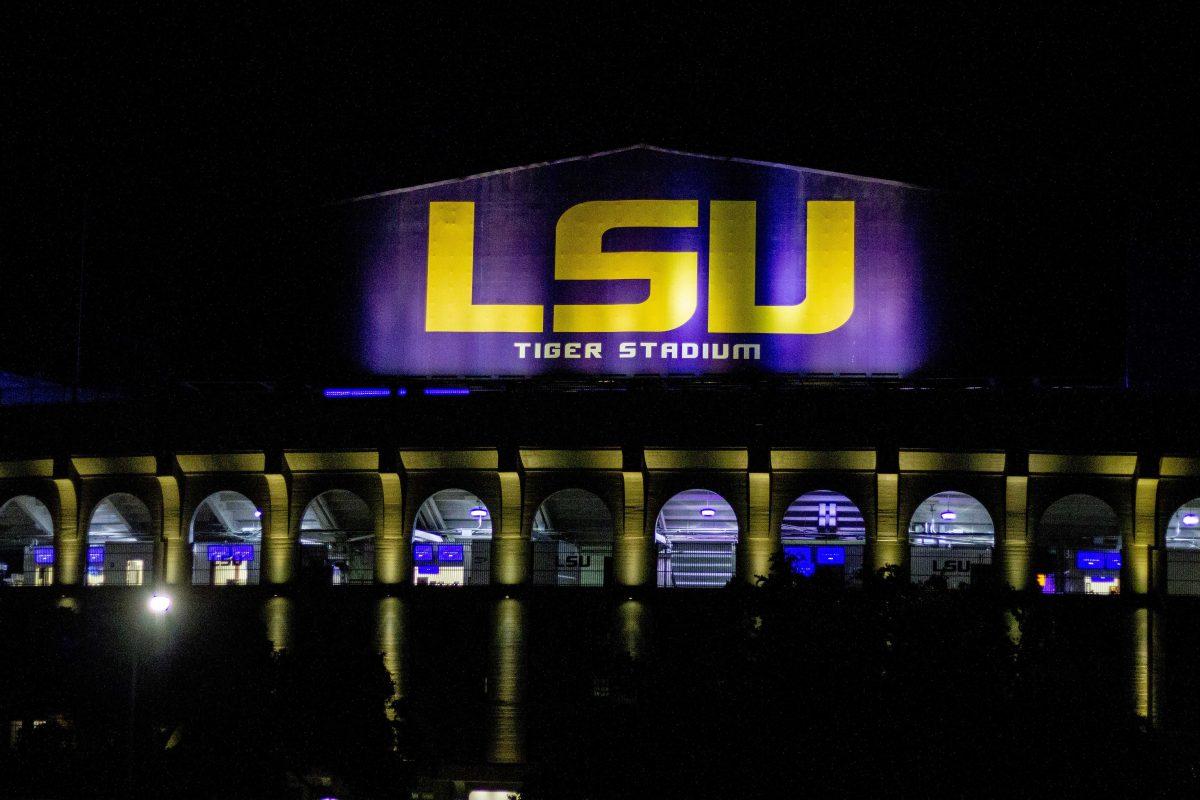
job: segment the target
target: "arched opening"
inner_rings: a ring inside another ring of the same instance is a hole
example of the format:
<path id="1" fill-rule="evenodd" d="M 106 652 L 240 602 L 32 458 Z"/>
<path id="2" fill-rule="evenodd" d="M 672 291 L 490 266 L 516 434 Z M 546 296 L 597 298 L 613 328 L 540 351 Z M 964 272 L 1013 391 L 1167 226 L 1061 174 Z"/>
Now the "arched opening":
<path id="1" fill-rule="evenodd" d="M 190 524 L 190 537 L 192 553 L 192 584 L 197 585 L 225 586 L 230 585 L 255 585 L 259 583 L 262 531 L 261 512 L 248 497 L 233 491 L 219 491 L 210 495 L 197 507 Z"/>
<path id="2" fill-rule="evenodd" d="M 958 587 L 981 581 L 991 569 L 995 535 L 994 523 L 986 508 L 974 497 L 958 491 L 944 491 L 928 497 L 918 506 L 909 523 L 910 573 L 913 582 L 922 582 L 937 576 L 945 579 L 949 587 Z"/>
<path id="3" fill-rule="evenodd" d="M 155 532 L 150 512 L 144 503 L 132 494 L 114 493 L 104 498 L 95 506 L 88 526 L 86 560 L 86 582 L 88 586 L 109 585 L 139 586 L 151 583 L 154 575 Z"/>
<path id="4" fill-rule="evenodd" d="M 611 584 L 614 531 L 613 521 L 607 505 L 594 493 L 580 489 L 565 489 L 550 495 L 537 510 L 532 525 L 533 553 L 533 583 L 541 585 L 574 586 L 603 586 Z"/>
<path id="5" fill-rule="evenodd" d="M 785 512 L 781 527 L 783 552 L 794 572 L 802 577 L 830 576 L 841 582 L 861 580 L 865 542 L 865 523 L 861 511 L 847 496 L 834 491 L 822 489 L 808 492 L 792 501 Z"/>
<path id="6" fill-rule="evenodd" d="M 1167 592 L 1173 595 L 1200 595 L 1200 498 L 1194 498 L 1178 508 L 1169 520 L 1165 536 L 1167 567 Z"/>
<path id="7" fill-rule="evenodd" d="M 739 530 L 737 518 L 731 506 L 718 493 L 701 489 L 689 489 L 674 495 L 660 510 L 655 523 L 655 540 L 657 551 L 657 585 L 661 588 L 695 588 L 724 586 L 734 577 L 736 562 L 736 548 Z"/>
<path id="8" fill-rule="evenodd" d="M 7 500 L 0 508 L 0 585 L 17 587 L 24 586 L 47 586 L 52 584 L 55 554 L 53 544 L 53 522 L 50 512 L 42 502 L 33 496 L 21 495 Z"/>
<path id="9" fill-rule="evenodd" d="M 413 533 L 413 581 L 415 585 L 439 585 L 443 586 L 486 585 L 490 582 L 492 519 L 489 509 L 477 496 L 465 490 L 454 488 L 439 491 L 427 498 L 417 512 Z"/>
<path id="10" fill-rule="evenodd" d="M 301 516 L 300 533 L 300 572 L 313 582 L 330 585 L 371 584 L 374 579 L 374 553 L 375 535 L 373 514 L 365 501 L 353 492 L 338 489 L 324 492 L 312 499 Z"/>
<path id="11" fill-rule="evenodd" d="M 1087 494 L 1072 494 L 1058 500 L 1048 507 L 1039 521 L 1036 533 L 1037 553 L 1037 581 L 1044 594 L 1117 594 L 1120 589 L 1121 545 L 1116 512 L 1103 500 Z"/>

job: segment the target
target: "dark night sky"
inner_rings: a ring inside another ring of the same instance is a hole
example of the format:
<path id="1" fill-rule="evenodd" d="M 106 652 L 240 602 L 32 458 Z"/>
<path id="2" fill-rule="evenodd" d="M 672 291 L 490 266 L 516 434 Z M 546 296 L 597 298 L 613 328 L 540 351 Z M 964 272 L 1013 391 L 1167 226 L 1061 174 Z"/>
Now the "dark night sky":
<path id="1" fill-rule="evenodd" d="M 597 13 L 567 2 L 546 10 L 492 3 L 486 13 L 468 13 L 461 5 L 346 14 L 340 3 L 308 16 L 249 5 L 196 4 L 103 11 L 79 3 L 6 14 L 12 45 L 0 49 L 6 111 L 0 129 L 4 193 L 0 253 L 6 312 L 0 320 L 0 370 L 70 379 L 73 368 L 81 226 L 87 221 L 83 368 L 91 381 L 208 377 L 271 377 L 299 366 L 280 352 L 295 342 L 295 316 L 318 303 L 324 276 L 290 274 L 273 256 L 268 232 L 281 216 L 331 199 L 643 142 L 902 180 L 955 191 L 991 219 L 1002 243 L 965 285 L 980 291 L 961 300 L 1037 323 L 986 345 L 1004 352 L 1005 369 L 1114 378 L 1128 346 L 1151 353 L 1139 369 L 1152 378 L 1177 358 L 1191 363 L 1187 306 L 1197 290 L 1193 105 L 1196 85 L 1189 59 L 1192 25 L 1169 10 L 1082 13 L 1023 9 L 885 10 L 840 3 L 838 12 L 809 3 L 783 16 L 744 4 L 643 4 Z M 1151 320 L 1127 342 L 1129 317 Z M 1045 358 L 1022 369 L 1025 353 Z"/>

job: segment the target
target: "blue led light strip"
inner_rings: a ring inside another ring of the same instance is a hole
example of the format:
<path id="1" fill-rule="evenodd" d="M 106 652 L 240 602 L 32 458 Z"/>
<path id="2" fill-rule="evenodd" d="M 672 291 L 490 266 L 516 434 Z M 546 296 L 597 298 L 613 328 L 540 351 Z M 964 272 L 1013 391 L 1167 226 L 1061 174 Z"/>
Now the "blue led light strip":
<path id="1" fill-rule="evenodd" d="M 465 387 L 428 387 L 423 390 L 424 395 L 430 396 L 469 395 L 471 390 Z"/>
<path id="2" fill-rule="evenodd" d="M 385 388 L 327 388 L 322 391 L 325 398 L 355 398 L 378 397 L 388 397 L 392 395 L 391 389 Z"/>

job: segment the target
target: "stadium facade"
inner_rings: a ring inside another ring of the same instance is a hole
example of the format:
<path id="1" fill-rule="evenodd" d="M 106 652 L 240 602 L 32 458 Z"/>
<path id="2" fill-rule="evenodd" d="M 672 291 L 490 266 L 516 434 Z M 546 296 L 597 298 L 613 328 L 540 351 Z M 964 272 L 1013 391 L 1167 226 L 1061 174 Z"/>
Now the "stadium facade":
<path id="1" fill-rule="evenodd" d="M 376 598 L 379 646 L 402 694 L 406 603 L 457 591 L 491 598 L 494 696 L 487 762 L 525 761 L 520 724 L 520 644 L 529 593 L 588 592 L 611 599 L 629 649 L 636 649 L 646 605 L 658 598 L 751 583 L 782 567 L 808 579 L 857 584 L 890 570 L 903 580 L 998 585 L 1049 595 L 1100 595 L 1135 610 L 1128 642 L 1132 710 L 1153 718 L 1150 605 L 1159 597 L 1200 595 L 1200 464 L 1191 430 L 1118 386 L 1061 401 L 955 373 L 966 345 L 987 373 L 986 342 L 967 343 L 946 330 L 958 319 L 934 300 L 970 250 L 957 237 L 952 198 L 893 182 L 642 147 L 375 195 L 325 209 L 297 247 L 353 275 L 357 290 L 343 316 L 348 380 L 256 395 L 249 405 L 202 394 L 150 414 L 144 404 L 111 399 L 11 412 L 26 433 L 7 436 L 0 468 L 0 557 L 6 589 L 71 601 L 128 592 L 262 596 L 268 638 L 287 647 L 291 598 L 325 587 Z"/>
<path id="2" fill-rule="evenodd" d="M 382 472 L 380 451 L 283 452 L 279 471 L 267 471 L 263 452 L 87 457 L 3 461 L 7 583 L 33 587 L 291 584 L 316 570 L 333 584 L 566 585 L 627 589 L 720 586 L 732 578 L 752 583 L 784 552 L 803 563 L 840 568 L 849 581 L 860 563 L 867 574 L 891 565 L 919 580 L 939 573 L 959 583 L 987 575 L 1020 590 L 1037 584 L 1045 593 L 1200 594 L 1196 556 L 1200 459 L 1164 455 L 1148 466 L 1134 454 L 1029 453 L 1015 469 L 1009 453 L 900 450 L 890 466 L 873 450 L 770 449 L 766 469 L 752 469 L 747 449 L 646 449 L 637 468 L 627 468 L 629 453 L 614 449 L 519 449 L 517 469 L 503 470 L 497 449 L 401 450 L 392 456 L 401 469 Z M 685 564 L 689 553 L 713 563 L 692 570 Z"/>

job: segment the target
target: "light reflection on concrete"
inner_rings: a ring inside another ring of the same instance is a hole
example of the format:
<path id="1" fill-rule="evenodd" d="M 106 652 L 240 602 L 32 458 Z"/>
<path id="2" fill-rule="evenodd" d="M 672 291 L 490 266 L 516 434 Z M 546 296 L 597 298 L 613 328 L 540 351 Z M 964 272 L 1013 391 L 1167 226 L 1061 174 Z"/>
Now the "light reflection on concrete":
<path id="1" fill-rule="evenodd" d="M 291 598 L 280 596 L 273 596 L 265 601 L 263 610 L 267 637 L 276 653 L 289 648 L 293 643 L 293 636 L 295 607 L 294 602 Z"/>
<path id="2" fill-rule="evenodd" d="M 527 664 L 528 612 L 524 601 L 513 598 L 506 598 L 495 601 L 491 622 L 488 683 L 489 703 L 489 733 L 487 749 L 487 761 L 494 763 L 522 763 L 526 760 L 525 745 L 525 716 L 524 701 Z"/>
<path id="3" fill-rule="evenodd" d="M 631 659 L 638 660 L 644 657 L 649 637 L 650 611 L 644 602 L 631 599 L 620 602 L 617 608 L 616 618 L 618 629 L 618 638 L 622 652 Z"/>
<path id="4" fill-rule="evenodd" d="M 384 597 L 377 602 L 375 620 L 375 640 L 377 650 L 382 654 L 384 665 L 392 681 L 394 689 L 393 699 L 401 699 L 407 696 L 407 679 L 408 637 L 409 633 L 408 606 L 400 597 Z M 389 719 L 394 717 L 394 712 L 389 703 L 388 713 Z"/>
<path id="5" fill-rule="evenodd" d="M 1158 724 L 1160 718 L 1158 704 L 1164 659 L 1162 651 L 1163 645 L 1161 633 L 1162 617 L 1158 611 L 1139 607 L 1131 612 L 1130 663 L 1131 668 L 1130 675 L 1134 712 L 1153 726 Z"/>

